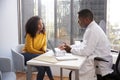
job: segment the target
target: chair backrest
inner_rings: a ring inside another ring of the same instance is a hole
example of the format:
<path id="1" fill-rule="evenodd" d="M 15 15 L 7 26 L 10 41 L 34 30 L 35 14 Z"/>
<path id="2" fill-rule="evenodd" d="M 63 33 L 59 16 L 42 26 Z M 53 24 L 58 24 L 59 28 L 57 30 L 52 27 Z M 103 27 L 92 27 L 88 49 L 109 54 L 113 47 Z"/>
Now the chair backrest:
<path id="1" fill-rule="evenodd" d="M 14 67 L 14 71 L 17 72 L 26 72 L 27 71 L 27 67 L 25 65 L 25 61 L 24 56 L 20 53 L 22 53 L 22 49 L 24 46 L 24 44 L 20 44 L 18 45 L 14 48 L 11 49 L 13 61 Z M 34 67 L 32 67 L 32 71 L 35 72 L 38 70 Z"/>
<path id="2" fill-rule="evenodd" d="M 25 44 L 20 44 L 16 46 L 16 47 L 11 49 L 13 61 L 14 66 L 14 70 L 17 72 L 24 71 L 25 69 L 24 60 L 24 56 L 20 53 L 22 53 L 22 49 L 24 45 Z"/>
<path id="3" fill-rule="evenodd" d="M 0 58 L 0 71 L 5 72 L 12 72 L 12 64 L 10 59 L 9 58 L 1 57 Z"/>
<path id="4" fill-rule="evenodd" d="M 16 46 L 15 49 L 17 52 L 22 53 L 22 49 L 24 46 L 24 44 L 20 44 Z"/>
<path id="5" fill-rule="evenodd" d="M 120 50 L 116 61 L 116 62 L 115 66 L 117 74 L 120 76 Z"/>

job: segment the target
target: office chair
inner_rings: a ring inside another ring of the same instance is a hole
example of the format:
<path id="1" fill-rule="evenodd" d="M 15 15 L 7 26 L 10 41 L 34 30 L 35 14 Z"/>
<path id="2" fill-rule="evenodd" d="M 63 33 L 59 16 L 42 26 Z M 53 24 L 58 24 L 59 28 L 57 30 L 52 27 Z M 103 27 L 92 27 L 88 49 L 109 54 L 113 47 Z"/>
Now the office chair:
<path id="1" fill-rule="evenodd" d="M 1 57 L 0 55 L 0 80 L 16 80 L 16 75 L 14 71 L 12 71 L 12 60 L 11 59 L 6 57 Z"/>
<path id="2" fill-rule="evenodd" d="M 98 71 L 98 73 L 95 74 L 97 74 L 97 80 L 120 80 L 120 68 L 119 70 L 120 66 L 120 51 L 111 50 L 111 52 L 119 53 L 115 64 L 113 64 L 112 70 L 113 68 L 113 73 L 109 74 L 105 76 L 101 76 L 101 74 L 99 74 L 99 71 L 100 71 L 99 68 L 101 66 L 97 65 L 95 65 L 96 69 L 96 73 Z M 97 62 L 99 64 L 99 61 L 108 62 L 108 61 L 102 58 L 98 57 L 94 58 L 95 62 L 96 60 L 95 64 Z"/>
<path id="3" fill-rule="evenodd" d="M 112 70 L 113 68 L 113 73 L 109 74 L 105 76 L 101 76 L 101 74 L 99 74 L 100 70 L 99 67 L 101 66 L 98 65 L 99 61 L 108 62 L 108 61 L 102 58 L 98 57 L 96 57 L 94 58 L 96 71 L 97 79 L 98 80 L 120 80 L 120 51 L 111 50 L 111 52 L 118 53 L 119 53 L 115 64 L 113 64 Z M 72 71 L 70 71 L 69 76 L 69 80 L 71 80 L 72 75 Z"/>
<path id="4" fill-rule="evenodd" d="M 23 55 L 20 53 L 22 53 L 22 49 L 24 46 L 24 44 L 20 44 L 18 45 L 14 48 L 11 49 L 13 61 L 14 67 L 15 72 L 27 72 L 27 67 L 24 63 L 24 59 L 25 60 Z M 35 72 L 38 70 L 34 67 L 32 67 L 32 71 Z"/>

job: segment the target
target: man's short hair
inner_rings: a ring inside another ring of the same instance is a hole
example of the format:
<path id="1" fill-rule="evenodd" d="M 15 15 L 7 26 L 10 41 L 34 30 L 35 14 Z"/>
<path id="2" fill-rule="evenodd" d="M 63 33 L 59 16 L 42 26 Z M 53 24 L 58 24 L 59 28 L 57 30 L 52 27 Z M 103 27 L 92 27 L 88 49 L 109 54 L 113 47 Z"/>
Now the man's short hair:
<path id="1" fill-rule="evenodd" d="M 82 11 L 81 9 L 78 13 L 78 17 L 86 18 L 90 18 L 88 19 L 93 20 L 93 13 L 88 9 L 83 9 Z"/>

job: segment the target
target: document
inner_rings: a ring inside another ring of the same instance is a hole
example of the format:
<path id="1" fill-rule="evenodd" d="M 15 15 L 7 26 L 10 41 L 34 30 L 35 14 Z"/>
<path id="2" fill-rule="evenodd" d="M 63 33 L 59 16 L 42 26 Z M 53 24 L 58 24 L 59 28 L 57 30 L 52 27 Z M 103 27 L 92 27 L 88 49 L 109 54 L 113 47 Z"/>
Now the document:
<path id="1" fill-rule="evenodd" d="M 67 53 L 66 52 L 65 56 L 56 57 L 57 60 L 60 61 L 72 60 L 76 60 L 79 59 L 75 56 L 71 54 Z"/>
<path id="2" fill-rule="evenodd" d="M 34 59 L 40 61 L 48 62 L 53 63 L 54 63 L 58 62 L 54 56 L 47 56 L 43 55 L 45 56 L 40 55 L 40 56 L 33 58 Z"/>

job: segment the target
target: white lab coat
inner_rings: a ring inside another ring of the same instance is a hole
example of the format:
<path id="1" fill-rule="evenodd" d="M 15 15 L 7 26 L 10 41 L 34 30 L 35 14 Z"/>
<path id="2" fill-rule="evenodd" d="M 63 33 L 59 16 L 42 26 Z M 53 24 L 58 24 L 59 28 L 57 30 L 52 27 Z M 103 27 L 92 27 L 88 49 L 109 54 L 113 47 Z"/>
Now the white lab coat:
<path id="1" fill-rule="evenodd" d="M 111 53 L 110 50 L 110 45 L 107 37 L 103 31 L 100 27 L 95 21 L 92 21 L 87 27 L 85 32 L 83 36 L 83 42 L 82 46 L 83 46 L 82 48 L 80 44 L 79 47 L 77 44 L 77 47 L 73 46 L 72 47 L 71 52 L 74 54 L 82 56 L 87 56 L 87 59 L 81 68 L 80 67 L 79 74 L 81 75 L 79 75 L 80 80 L 94 80 L 98 79 L 96 77 L 94 63 L 94 57 L 100 57 L 104 58 L 110 62 L 108 63 L 101 63 L 101 65 L 105 67 L 101 68 L 101 73 L 103 76 L 114 71 L 111 69 L 112 65 L 112 56 L 109 54 Z"/>

